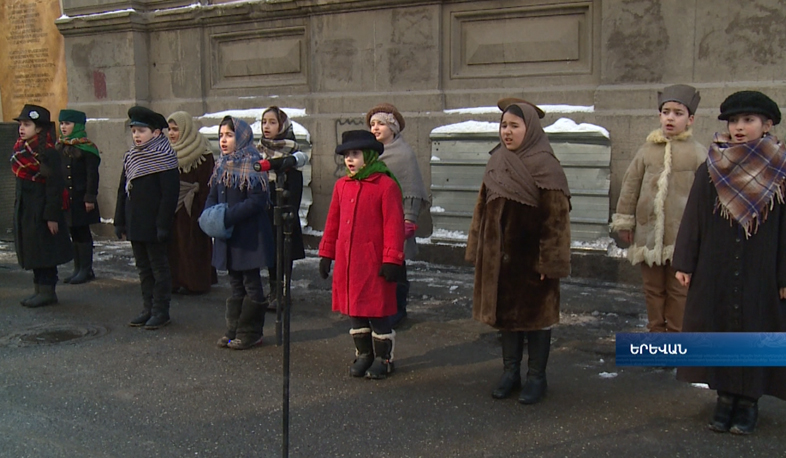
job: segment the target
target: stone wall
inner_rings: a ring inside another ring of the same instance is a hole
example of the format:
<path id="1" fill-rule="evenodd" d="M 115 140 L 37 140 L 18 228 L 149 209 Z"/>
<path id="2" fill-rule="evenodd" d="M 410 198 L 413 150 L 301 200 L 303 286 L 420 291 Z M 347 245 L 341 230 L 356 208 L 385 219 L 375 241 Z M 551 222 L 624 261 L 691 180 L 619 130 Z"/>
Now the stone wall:
<path id="1" fill-rule="evenodd" d="M 494 105 L 501 96 L 520 96 L 537 103 L 594 106 L 594 112 L 569 114 L 547 113 L 546 124 L 562 116 L 603 126 L 610 132 L 612 153 L 611 206 L 615 206 L 623 172 L 648 132 L 657 127 L 656 91 L 669 83 L 687 83 L 699 87 L 703 96 L 694 131 L 705 144 L 722 125 L 716 118 L 720 102 L 733 91 L 759 88 L 781 103 L 786 100 L 786 84 L 781 73 L 786 52 L 786 13 L 780 0 L 735 0 L 662 2 L 654 0 L 497 0 L 493 1 L 405 0 L 389 3 L 378 0 L 278 0 L 239 2 L 179 0 L 63 0 L 65 17 L 56 22 L 65 39 L 70 106 L 87 112 L 89 117 L 106 119 L 89 123 L 88 131 L 104 152 L 100 198 L 103 217 L 112 217 L 121 155 L 130 142 L 124 116 L 129 106 L 141 103 L 165 114 L 182 109 L 196 115 L 230 109 L 256 108 L 272 105 L 305 108 L 309 116 L 298 119 L 311 133 L 314 202 L 308 221 L 313 228 L 322 229 L 335 177 L 334 149 L 342 130 L 362 126 L 363 115 L 371 106 L 384 101 L 394 103 L 408 120 L 404 136 L 419 154 L 420 165 L 429 183 L 430 131 L 437 126 L 468 120 L 497 121 L 497 114 L 464 115 L 444 113 L 449 109 Z M 430 224 L 426 219 L 419 235 L 429 234 Z"/>

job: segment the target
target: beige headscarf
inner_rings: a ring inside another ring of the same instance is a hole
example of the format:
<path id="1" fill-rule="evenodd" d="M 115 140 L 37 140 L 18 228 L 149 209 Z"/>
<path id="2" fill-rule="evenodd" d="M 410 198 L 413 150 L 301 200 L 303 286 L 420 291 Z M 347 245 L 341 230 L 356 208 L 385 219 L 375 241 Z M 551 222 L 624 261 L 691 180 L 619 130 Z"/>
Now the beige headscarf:
<path id="1" fill-rule="evenodd" d="M 170 115 L 167 120 L 174 123 L 178 126 L 180 133 L 179 139 L 171 145 L 177 154 L 178 167 L 182 173 L 186 173 L 200 165 L 205 159 L 205 155 L 212 154 L 208 140 L 201 134 L 195 126 L 192 117 L 189 113 L 182 111 L 178 111 Z"/>
<path id="2" fill-rule="evenodd" d="M 570 199 L 570 192 L 565 174 L 551 147 L 547 136 L 540 123 L 538 112 L 535 107 L 527 103 L 514 103 L 521 109 L 526 130 L 525 136 L 521 146 L 516 151 L 511 151 L 506 148 L 500 135 L 500 144 L 490 152 L 491 156 L 486 167 L 483 182 L 488 190 L 487 201 L 500 197 L 534 207 L 539 207 L 540 190 L 560 190 Z"/>

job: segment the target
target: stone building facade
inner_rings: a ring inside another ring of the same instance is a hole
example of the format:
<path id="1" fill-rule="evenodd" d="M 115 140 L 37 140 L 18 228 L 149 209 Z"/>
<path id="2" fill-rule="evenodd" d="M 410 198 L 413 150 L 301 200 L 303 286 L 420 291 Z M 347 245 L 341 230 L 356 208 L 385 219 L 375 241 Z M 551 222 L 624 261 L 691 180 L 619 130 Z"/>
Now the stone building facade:
<path id="1" fill-rule="evenodd" d="M 503 96 L 519 96 L 540 104 L 564 104 L 595 107 L 590 113 L 547 113 L 546 125 L 562 116 L 602 126 L 609 131 L 612 151 L 611 206 L 615 205 L 623 172 L 649 131 L 657 126 L 656 90 L 671 83 L 695 84 L 703 94 L 695 128 L 698 139 L 706 144 L 722 125 L 716 118 L 721 100 L 736 90 L 759 89 L 781 103 L 786 102 L 786 11 L 781 0 L 690 0 L 674 1 L 640 0 L 396 0 L 250 0 L 62 0 L 65 15 L 56 22 L 65 39 L 70 107 L 87 112 L 94 120 L 89 132 L 104 152 L 100 203 L 106 217 L 111 217 L 122 155 L 129 143 L 125 110 L 139 103 L 165 114 L 182 109 L 194 114 L 276 105 L 306 109 L 307 117 L 296 119 L 311 132 L 313 204 L 308 223 L 317 230 L 323 227 L 336 171 L 334 149 L 343 130 L 362 126 L 363 113 L 380 101 L 395 103 L 408 121 L 404 136 L 415 149 L 429 182 L 430 132 L 436 127 L 465 120 L 498 121 L 498 114 L 455 114 L 444 110 L 493 105 Z"/>

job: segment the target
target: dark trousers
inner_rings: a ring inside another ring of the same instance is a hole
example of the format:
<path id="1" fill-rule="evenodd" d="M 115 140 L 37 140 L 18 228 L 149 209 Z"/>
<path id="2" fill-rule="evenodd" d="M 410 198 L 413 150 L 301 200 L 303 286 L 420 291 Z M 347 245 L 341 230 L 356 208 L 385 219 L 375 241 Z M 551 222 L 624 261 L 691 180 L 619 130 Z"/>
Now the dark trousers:
<path id="1" fill-rule="evenodd" d="M 397 283 L 396 288 L 396 296 L 398 313 L 405 313 L 407 305 L 407 297 L 409 292 L 410 286 L 407 276 L 406 262 L 402 263 L 403 272 L 401 277 Z"/>
<path id="2" fill-rule="evenodd" d="M 167 315 L 169 311 L 172 285 L 172 278 L 168 258 L 166 243 L 154 242 L 139 242 L 131 241 L 132 247 L 139 275 L 145 310 L 153 310 L 153 315 Z"/>
<path id="3" fill-rule="evenodd" d="M 41 285 L 45 285 L 52 286 L 56 285 L 58 280 L 58 276 L 57 267 L 37 268 L 33 268 L 34 278 L 34 284 Z"/>
<path id="4" fill-rule="evenodd" d="M 91 243 L 92 245 L 93 240 L 91 231 L 89 226 L 75 226 L 73 227 L 69 227 L 69 229 L 73 243 Z"/>
<path id="5" fill-rule="evenodd" d="M 358 329 L 370 327 L 374 333 L 378 335 L 391 334 L 392 329 L 389 317 L 356 317 L 350 316 L 351 329 Z"/>
<path id="6" fill-rule="evenodd" d="M 229 279 L 232 292 L 232 297 L 242 297 L 247 296 L 252 300 L 259 302 L 264 302 L 265 298 L 260 273 L 260 268 L 242 271 L 229 270 Z"/>

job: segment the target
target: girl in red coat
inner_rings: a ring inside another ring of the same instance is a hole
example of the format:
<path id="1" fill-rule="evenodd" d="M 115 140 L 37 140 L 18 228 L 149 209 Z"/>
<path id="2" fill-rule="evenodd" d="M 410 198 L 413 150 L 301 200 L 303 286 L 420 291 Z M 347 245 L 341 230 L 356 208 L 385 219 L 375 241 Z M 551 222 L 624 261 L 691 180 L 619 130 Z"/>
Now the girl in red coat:
<path id="1" fill-rule="evenodd" d="M 393 357 L 395 333 L 391 328 L 390 317 L 396 313 L 396 282 L 402 273 L 404 236 L 404 225 L 401 189 L 396 179 L 379 157 L 385 148 L 369 131 L 346 131 L 342 136 L 342 144 L 336 148 L 336 154 L 343 154 L 348 175 L 336 183 L 319 251 L 321 259 L 319 269 L 322 278 L 328 278 L 332 261 L 336 261 L 332 286 L 332 298 L 333 310 L 349 316 L 352 327 L 350 331 L 356 347 L 356 358 L 350 369 L 350 376 L 383 379 L 394 370 Z"/>

